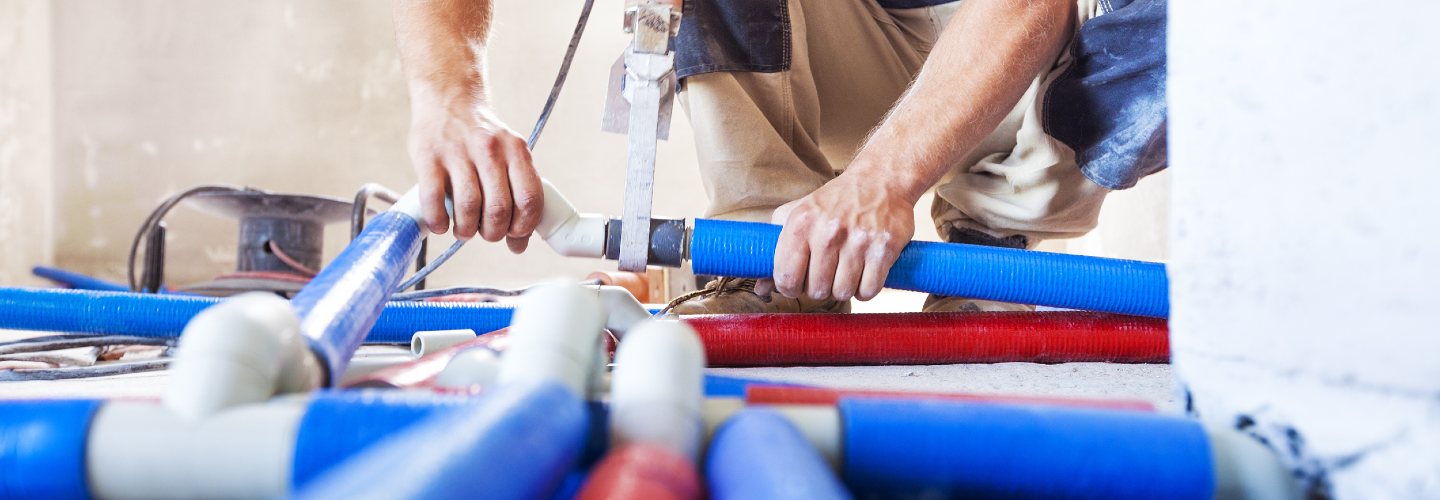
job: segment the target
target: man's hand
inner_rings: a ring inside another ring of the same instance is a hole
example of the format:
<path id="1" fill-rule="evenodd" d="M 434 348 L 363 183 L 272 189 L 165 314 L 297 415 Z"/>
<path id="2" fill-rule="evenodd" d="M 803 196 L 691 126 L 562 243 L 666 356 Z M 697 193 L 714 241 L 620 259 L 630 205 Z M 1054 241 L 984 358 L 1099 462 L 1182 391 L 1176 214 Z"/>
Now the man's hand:
<path id="1" fill-rule="evenodd" d="M 529 237 L 539 223 L 544 201 L 542 185 L 524 140 L 484 109 L 465 105 L 444 105 L 420 96 L 413 104 L 409 148 L 412 164 L 419 177 L 422 204 L 427 227 L 434 233 L 444 233 L 451 224 L 444 205 L 447 193 L 453 202 L 455 238 L 469 239 L 478 233 L 484 240 L 494 242 L 505 237 L 512 252 L 519 253 L 526 248 Z"/>
<path id="2" fill-rule="evenodd" d="M 787 297 L 847 300 L 855 296 L 865 301 L 877 295 L 900 252 L 913 236 L 913 210 L 920 197 L 950 168 L 992 131 L 1021 98 L 1032 80 L 1051 65 L 1073 30 L 1075 3 L 1070 0 L 998 0 L 987 2 L 964 2 L 941 36 L 914 83 L 862 147 L 844 174 L 807 196 L 777 209 L 773 220 L 784 225 L 775 254 L 774 286 Z M 765 293 L 767 285 L 757 285 L 757 293 Z"/>
<path id="3" fill-rule="evenodd" d="M 408 152 L 420 180 L 421 202 L 427 227 L 434 233 L 444 233 L 451 224 L 444 205 L 447 195 L 453 200 L 454 236 L 466 240 L 477 234 L 491 242 L 505 238 L 513 253 L 523 251 L 543 212 L 543 189 L 525 142 L 495 117 L 488 106 L 484 61 L 492 8 L 490 0 L 395 0 L 394 13 L 399 50 L 409 81 L 412 115 Z"/>
<path id="4" fill-rule="evenodd" d="M 890 268 L 914 235 L 914 200 L 908 195 L 853 175 L 842 175 L 809 195 L 777 209 L 772 220 L 784 225 L 775 254 L 774 285 L 783 295 L 793 298 L 804 296 L 817 300 L 829 298 L 842 301 L 854 298 L 869 300 L 882 290 Z"/>

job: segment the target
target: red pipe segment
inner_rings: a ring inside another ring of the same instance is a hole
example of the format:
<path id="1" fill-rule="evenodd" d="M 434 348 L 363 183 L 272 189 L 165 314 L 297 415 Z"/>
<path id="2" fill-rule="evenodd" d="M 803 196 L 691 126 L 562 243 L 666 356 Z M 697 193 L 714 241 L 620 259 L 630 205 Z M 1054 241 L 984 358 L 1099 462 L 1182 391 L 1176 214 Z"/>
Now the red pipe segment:
<path id="1" fill-rule="evenodd" d="M 1154 412 L 1154 406 L 1149 402 L 1137 400 L 1111 400 L 1076 398 L 1022 396 L 1012 395 L 991 395 L 956 393 L 856 390 L 841 390 L 822 388 L 783 386 L 750 385 L 746 390 L 746 403 L 754 405 L 836 405 L 841 398 L 898 398 L 954 400 L 1001 403 L 1030 404 Z"/>
<path id="2" fill-rule="evenodd" d="M 701 492 L 700 478 L 693 463 L 677 453 L 655 445 L 632 444 L 611 452 L 595 467 L 577 497 L 581 500 L 642 499 L 667 500 L 687 500 L 700 498 Z"/>
<path id="3" fill-rule="evenodd" d="M 1086 312 L 960 312 L 950 313 L 825 314 L 765 314 L 697 316 L 684 320 L 700 333 L 710 366 L 871 365 L 941 364 L 1020 362 L 1045 363 L 1089 362 L 1140 363 L 1168 363 L 1168 328 L 1164 319 Z"/>

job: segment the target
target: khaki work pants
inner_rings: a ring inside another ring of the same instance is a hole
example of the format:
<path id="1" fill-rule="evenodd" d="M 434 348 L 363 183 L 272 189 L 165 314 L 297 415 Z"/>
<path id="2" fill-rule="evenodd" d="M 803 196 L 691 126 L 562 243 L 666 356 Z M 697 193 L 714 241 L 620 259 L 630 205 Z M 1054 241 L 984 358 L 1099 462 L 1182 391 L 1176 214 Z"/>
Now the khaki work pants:
<path id="1" fill-rule="evenodd" d="M 706 217 L 767 222 L 775 208 L 812 192 L 844 169 L 872 130 L 904 92 L 922 66 L 956 4 L 933 8 L 883 9 L 872 0 L 789 0 L 791 67 L 779 73 L 711 73 L 687 77 L 680 99 L 694 130 L 701 173 L 709 199 Z M 938 183 L 931 215 L 943 240 L 952 228 L 978 230 L 996 237 L 1024 235 L 1032 247 L 1044 239 L 1080 236 L 1094 227 L 1107 190 L 1083 176 L 1069 148 L 1044 133 L 1040 119 L 1044 85 L 1069 65 L 1068 49 L 1051 68 L 1037 77 L 1027 93 L 997 129 Z M 1096 0 L 1080 0 L 1080 22 L 1097 14 Z"/>

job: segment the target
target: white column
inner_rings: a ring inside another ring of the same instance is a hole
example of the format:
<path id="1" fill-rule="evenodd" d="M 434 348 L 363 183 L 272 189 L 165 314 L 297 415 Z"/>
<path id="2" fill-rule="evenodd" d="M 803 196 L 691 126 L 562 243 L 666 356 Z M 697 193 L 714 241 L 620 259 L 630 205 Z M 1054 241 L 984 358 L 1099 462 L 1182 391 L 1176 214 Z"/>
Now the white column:
<path id="1" fill-rule="evenodd" d="M 1310 477 L 1325 477 L 1340 498 L 1440 498 L 1440 285 L 1440 67 L 1435 63 L 1440 45 L 1440 3 L 1416 0 L 1365 3 L 1325 0 L 1290 2 L 1219 1 L 1171 3 L 1169 39 L 1172 171 L 1172 346 L 1176 371 L 1192 392 L 1195 408 L 1211 425 L 1247 424 Z"/>

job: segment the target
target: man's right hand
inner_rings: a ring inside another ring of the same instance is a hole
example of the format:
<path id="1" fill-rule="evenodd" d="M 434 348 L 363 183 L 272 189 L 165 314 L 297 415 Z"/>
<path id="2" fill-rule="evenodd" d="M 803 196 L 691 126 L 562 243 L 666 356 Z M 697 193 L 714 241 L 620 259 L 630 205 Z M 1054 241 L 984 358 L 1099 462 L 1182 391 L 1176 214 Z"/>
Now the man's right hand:
<path id="1" fill-rule="evenodd" d="M 478 233 L 484 240 L 494 242 L 504 238 L 512 252 L 519 253 L 525 250 L 530 236 L 540 222 L 544 199 L 542 185 L 524 140 L 506 126 L 483 105 L 472 105 L 469 98 L 445 99 L 428 92 L 412 92 L 412 119 L 409 141 L 409 151 L 413 166 L 418 174 L 424 218 L 430 231 L 441 235 L 451 226 L 445 203 L 447 195 L 453 200 L 454 234 L 457 239 L 470 239 Z"/>

